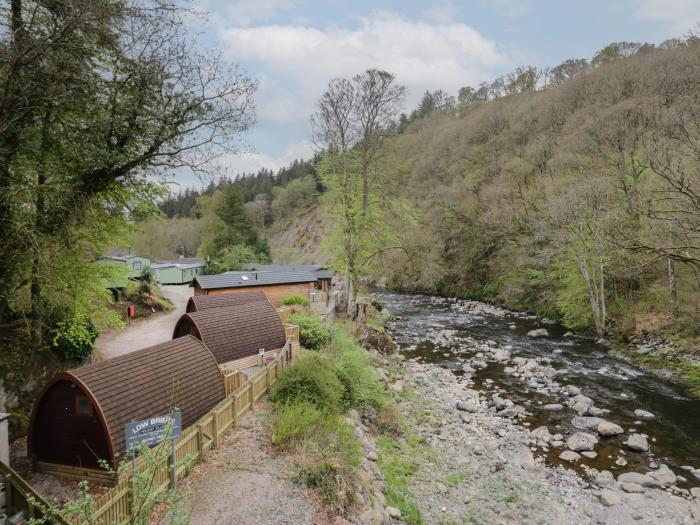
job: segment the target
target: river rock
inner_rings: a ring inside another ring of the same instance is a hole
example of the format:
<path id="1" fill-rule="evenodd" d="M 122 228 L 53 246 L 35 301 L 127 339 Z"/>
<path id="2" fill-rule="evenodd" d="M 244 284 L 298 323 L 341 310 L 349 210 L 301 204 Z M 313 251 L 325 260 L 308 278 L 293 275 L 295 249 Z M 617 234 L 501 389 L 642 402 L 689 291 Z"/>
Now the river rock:
<path id="1" fill-rule="evenodd" d="M 527 336 L 532 338 L 549 337 L 549 333 L 547 329 L 545 328 L 537 328 L 539 329 L 534 329 L 527 332 Z"/>
<path id="2" fill-rule="evenodd" d="M 456 407 L 458 410 L 465 411 L 470 413 L 474 413 L 478 411 L 478 407 L 474 402 L 470 401 L 461 401 L 457 402 Z"/>
<path id="3" fill-rule="evenodd" d="M 599 435 L 606 437 L 616 435 L 623 433 L 622 427 L 614 423 L 607 421 L 603 420 L 597 425 L 596 430 Z"/>
<path id="4" fill-rule="evenodd" d="M 567 385 L 566 387 L 566 391 L 569 396 L 575 396 L 581 394 L 581 390 L 580 388 L 573 385 Z"/>
<path id="5" fill-rule="evenodd" d="M 533 454 L 527 446 L 523 445 L 519 445 L 514 449 L 510 455 L 510 463 L 523 468 L 530 469 L 536 466 Z"/>
<path id="6" fill-rule="evenodd" d="M 569 337 L 574 337 L 575 334 L 573 332 L 569 331 L 568 331 L 562 335 L 564 336 L 562 337 L 571 338 Z"/>
<path id="7" fill-rule="evenodd" d="M 594 481 L 597 485 L 603 487 L 608 486 L 614 483 L 615 481 L 613 474 L 610 471 L 604 470 L 599 472 L 595 478 Z"/>
<path id="8" fill-rule="evenodd" d="M 573 398 L 574 403 L 580 403 L 588 405 L 593 405 L 593 400 L 589 397 L 579 393 L 580 394 L 575 394 Z"/>
<path id="9" fill-rule="evenodd" d="M 594 459 L 598 456 L 597 452 L 593 451 L 582 451 L 581 454 L 582 455 L 589 459 Z"/>
<path id="10" fill-rule="evenodd" d="M 566 443 L 568 448 L 574 451 L 578 451 L 593 450 L 598 441 L 596 437 L 591 434 L 581 432 L 577 432 L 568 438 Z"/>
<path id="11" fill-rule="evenodd" d="M 673 471 L 665 464 L 661 464 L 657 470 L 651 471 L 646 474 L 655 480 L 660 486 L 667 487 L 675 484 L 677 480 L 677 477 Z"/>
<path id="12" fill-rule="evenodd" d="M 600 418 L 592 417 L 577 416 L 572 419 L 572 424 L 575 428 L 589 430 L 596 430 L 599 425 L 605 421 Z"/>
<path id="13" fill-rule="evenodd" d="M 513 405 L 502 410 L 497 414 L 501 416 L 512 418 L 525 413 L 525 408 L 521 406 L 517 405 Z"/>
<path id="14" fill-rule="evenodd" d="M 643 452 L 649 451 L 649 447 L 647 439 L 644 435 L 640 434 L 631 434 L 627 440 L 624 444 L 630 449 L 634 451 Z"/>
<path id="15" fill-rule="evenodd" d="M 496 361 L 503 362 L 501 361 L 506 361 L 511 358 L 510 352 L 504 349 L 496 349 L 493 353 L 493 357 Z"/>
<path id="16" fill-rule="evenodd" d="M 631 483 L 639 485 L 646 487 L 651 487 L 656 485 L 656 481 L 648 475 L 635 472 L 625 472 L 627 473 L 620 474 L 616 480 L 620 483 Z"/>
<path id="17" fill-rule="evenodd" d="M 609 410 L 600 408 L 593 406 L 589 406 L 587 412 L 588 415 L 598 417 L 606 415 L 609 413 Z"/>
<path id="18" fill-rule="evenodd" d="M 389 515 L 392 519 L 396 519 L 397 520 L 401 518 L 401 511 L 397 508 L 389 506 L 385 509 Z"/>
<path id="19" fill-rule="evenodd" d="M 547 443 L 548 443 L 552 440 L 552 436 L 546 426 L 541 426 L 536 429 L 531 431 L 532 436 Z"/>
<path id="20" fill-rule="evenodd" d="M 603 504 L 607 506 L 613 506 L 619 504 L 622 500 L 621 496 L 617 493 L 609 489 L 603 489 L 600 494 L 600 499 Z"/>
<path id="21" fill-rule="evenodd" d="M 655 419 L 655 415 L 652 413 L 644 410 L 638 409 L 634 410 L 634 415 L 639 418 L 648 420 Z"/>
<path id="22" fill-rule="evenodd" d="M 375 373 L 378 380 L 382 382 L 387 382 L 388 379 L 386 370 L 380 367 L 375 369 Z"/>
<path id="23" fill-rule="evenodd" d="M 580 460 L 581 456 L 577 453 L 571 450 L 565 450 L 567 451 L 563 451 L 559 456 L 559 460 L 560 459 L 564 461 L 572 462 Z"/>
<path id="24" fill-rule="evenodd" d="M 563 410 L 563 405 L 559 403 L 554 403 L 552 404 L 547 404 L 542 407 L 543 410 L 548 411 L 553 411 L 551 412 L 559 411 Z"/>
<path id="25" fill-rule="evenodd" d="M 635 483 L 628 483 L 624 482 L 626 483 L 621 483 L 620 488 L 621 486 L 622 490 L 628 493 L 641 493 L 645 492 L 645 488 L 642 486 Z"/>

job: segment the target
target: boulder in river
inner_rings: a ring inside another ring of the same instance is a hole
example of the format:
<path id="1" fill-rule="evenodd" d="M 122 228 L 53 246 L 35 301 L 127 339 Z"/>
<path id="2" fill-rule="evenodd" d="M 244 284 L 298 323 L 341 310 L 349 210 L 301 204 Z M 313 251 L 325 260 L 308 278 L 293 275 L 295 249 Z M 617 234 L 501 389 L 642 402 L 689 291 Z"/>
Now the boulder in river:
<path id="1" fill-rule="evenodd" d="M 567 446 L 570 450 L 577 451 L 593 450 L 598 441 L 597 437 L 587 433 L 581 432 L 577 432 L 569 437 L 566 442 Z"/>
<path id="2" fill-rule="evenodd" d="M 633 412 L 635 416 L 641 419 L 645 419 L 650 420 L 655 418 L 655 415 L 652 413 L 641 409 L 637 409 Z"/>
<path id="3" fill-rule="evenodd" d="M 661 464 L 657 470 L 651 471 L 646 474 L 655 480 L 660 486 L 667 487 L 675 484 L 677 480 L 677 477 L 673 471 L 665 464 Z"/>
<path id="4" fill-rule="evenodd" d="M 575 428 L 579 429 L 588 430 L 596 430 L 599 425 L 605 421 L 600 418 L 592 417 L 577 416 L 572 419 L 572 424 Z"/>
<path id="5" fill-rule="evenodd" d="M 631 434 L 628 438 L 624 444 L 630 449 L 634 451 L 643 452 L 647 452 L 649 449 L 647 438 L 641 434 Z"/>
<path id="6" fill-rule="evenodd" d="M 537 328 L 539 329 L 535 329 L 528 331 L 527 336 L 530 337 L 534 338 L 549 337 L 549 333 L 547 329 L 545 328 Z"/>
<path id="7" fill-rule="evenodd" d="M 579 454 L 571 450 L 565 450 L 567 451 L 563 451 L 559 456 L 559 459 L 570 462 L 578 461 L 581 457 Z"/>
<path id="8" fill-rule="evenodd" d="M 605 437 L 610 436 L 617 435 L 623 433 L 622 427 L 614 423 L 607 421 L 603 420 L 597 425 L 596 430 L 598 434 Z"/>
<path id="9" fill-rule="evenodd" d="M 569 331 L 567 331 L 567 332 L 563 334 L 563 337 L 569 338 L 570 337 L 574 337 L 575 334 L 573 332 Z"/>
<path id="10" fill-rule="evenodd" d="M 552 436 L 546 426 L 541 426 L 531 431 L 531 435 L 536 438 L 547 443 L 548 443 L 552 440 Z"/>
<path id="11" fill-rule="evenodd" d="M 550 411 L 554 412 L 555 411 L 559 411 L 563 410 L 563 405 L 559 403 L 555 403 L 551 404 L 547 404 L 542 407 L 542 409 L 546 411 Z"/>
<path id="12" fill-rule="evenodd" d="M 603 487 L 611 485 L 615 482 L 614 476 L 611 472 L 607 470 L 602 470 L 604 471 L 599 472 L 597 476 L 595 477 L 594 482 L 599 486 Z"/>
<path id="13" fill-rule="evenodd" d="M 616 480 L 620 483 L 632 483 L 646 487 L 650 487 L 656 485 L 656 481 L 648 475 L 635 472 L 625 472 L 627 473 L 620 474 Z"/>

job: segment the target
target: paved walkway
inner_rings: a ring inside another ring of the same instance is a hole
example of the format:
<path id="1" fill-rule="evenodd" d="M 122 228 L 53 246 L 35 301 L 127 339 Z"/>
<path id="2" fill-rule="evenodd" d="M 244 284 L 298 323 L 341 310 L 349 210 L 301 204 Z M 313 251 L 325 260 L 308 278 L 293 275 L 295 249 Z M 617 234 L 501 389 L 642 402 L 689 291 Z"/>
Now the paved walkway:
<path id="1" fill-rule="evenodd" d="M 150 317 L 133 321 L 131 325 L 119 330 L 114 330 L 100 335 L 96 342 L 95 360 L 103 360 L 121 355 L 153 345 L 170 340 L 176 322 L 185 311 L 188 298 L 193 295 L 193 288 L 186 285 L 161 285 L 161 295 L 169 299 L 175 304 L 176 308 L 171 312 L 156 314 Z"/>

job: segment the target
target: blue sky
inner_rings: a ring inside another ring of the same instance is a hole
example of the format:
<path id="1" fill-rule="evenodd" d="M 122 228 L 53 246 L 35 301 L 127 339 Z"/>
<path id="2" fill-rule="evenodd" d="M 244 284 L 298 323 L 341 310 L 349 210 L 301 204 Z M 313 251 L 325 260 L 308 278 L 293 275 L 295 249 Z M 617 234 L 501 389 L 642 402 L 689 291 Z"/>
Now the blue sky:
<path id="1" fill-rule="evenodd" d="M 256 96 L 257 123 L 246 138 L 248 151 L 222 160 L 230 173 L 255 171 L 263 166 L 275 170 L 296 158 L 311 156 L 313 151 L 309 118 L 316 101 L 332 77 L 352 75 L 370 67 L 379 67 L 395 73 L 398 81 L 408 87 L 406 110 L 412 109 L 424 90 L 444 89 L 453 94 L 462 86 L 491 80 L 521 65 L 553 66 L 568 58 L 590 58 L 597 50 L 614 41 L 645 41 L 657 43 L 682 34 L 700 21 L 700 0 L 558 0 L 385 1 L 235 0 L 196 0 L 197 9 L 207 13 L 207 23 L 192 29 L 204 31 L 206 44 L 221 49 L 229 60 L 239 63 L 261 83 Z M 192 177 L 180 174 L 177 179 L 184 185 L 202 184 Z"/>

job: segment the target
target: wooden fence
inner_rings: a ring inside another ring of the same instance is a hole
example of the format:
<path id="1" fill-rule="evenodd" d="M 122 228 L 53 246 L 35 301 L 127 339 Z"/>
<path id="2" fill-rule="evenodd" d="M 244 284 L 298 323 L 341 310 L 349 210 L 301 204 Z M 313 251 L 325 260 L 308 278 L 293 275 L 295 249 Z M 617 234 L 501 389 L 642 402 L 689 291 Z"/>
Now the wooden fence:
<path id="1" fill-rule="evenodd" d="M 175 451 L 176 480 L 186 477 L 189 460 L 202 461 L 210 450 L 217 448 L 225 435 L 253 406 L 270 388 L 276 381 L 282 369 L 286 367 L 293 353 L 291 349 L 279 353 L 273 361 L 264 366 L 256 376 L 249 378 L 244 374 L 235 371 L 225 376 L 232 384 L 241 383 L 239 387 L 229 393 L 227 388 L 227 397 L 193 425 L 184 430 L 179 438 L 174 441 Z M 119 478 L 116 485 L 102 496 L 94 500 L 95 518 L 94 525 L 122 525 L 128 523 L 132 510 L 132 483 L 130 474 L 125 474 Z M 157 493 L 169 489 L 171 465 L 169 460 L 156 467 L 154 486 Z M 143 468 L 143 462 L 138 459 L 136 468 Z"/>
<path id="2" fill-rule="evenodd" d="M 12 516 L 17 513 L 22 512 L 27 519 L 39 519 L 43 517 L 42 509 L 48 509 L 49 507 L 45 500 L 31 488 L 31 486 L 23 479 L 10 467 L 2 462 L 0 462 L 0 484 L 4 486 L 5 498 L 5 506 L 8 517 Z M 68 525 L 67 522 L 57 517 L 53 517 L 51 522 L 60 525 Z"/>
<path id="3" fill-rule="evenodd" d="M 270 388 L 276 381 L 281 371 L 300 351 L 299 344 L 290 342 L 252 378 L 238 371 L 223 374 L 227 397 L 194 424 L 183 431 L 179 438 L 174 440 L 176 481 L 187 476 L 192 461 L 202 461 L 210 450 L 217 448 L 223 438 Z M 117 477 L 114 486 L 104 494 L 94 500 L 94 518 L 90 525 L 124 525 L 129 523 L 132 514 L 133 494 L 133 482 L 130 472 Z M 7 508 L 15 512 L 23 511 L 27 517 L 41 517 L 41 505 L 47 506 L 45 501 L 17 474 L 8 466 L 0 462 L 0 480 L 4 478 Z M 170 487 L 172 464 L 170 458 L 156 466 L 153 475 L 153 490 L 159 494 Z M 136 468 L 142 471 L 146 468 L 140 456 L 136 462 Z M 69 525 L 65 521 L 53 518 L 60 525 Z"/>

